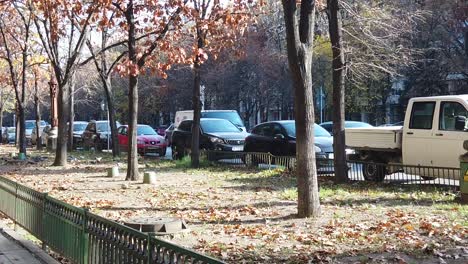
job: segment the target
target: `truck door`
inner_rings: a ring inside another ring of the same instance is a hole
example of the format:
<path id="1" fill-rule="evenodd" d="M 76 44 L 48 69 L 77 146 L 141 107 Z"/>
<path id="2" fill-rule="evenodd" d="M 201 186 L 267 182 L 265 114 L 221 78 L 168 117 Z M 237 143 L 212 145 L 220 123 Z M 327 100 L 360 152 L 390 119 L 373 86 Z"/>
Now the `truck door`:
<path id="1" fill-rule="evenodd" d="M 438 123 L 434 131 L 432 144 L 433 148 L 432 156 L 432 162 L 434 166 L 441 167 L 446 167 L 459 168 L 459 156 L 465 153 L 463 146 L 463 141 L 468 139 L 468 132 L 464 131 L 464 127 L 456 127 L 456 118 L 460 119 L 462 117 L 468 118 L 468 109 L 461 103 L 453 101 L 441 101 L 440 104 L 438 114 Z M 438 177 L 449 177 L 449 175 L 438 175 Z M 443 174 L 441 171 L 439 174 Z"/>
<path id="2" fill-rule="evenodd" d="M 411 165 L 432 166 L 431 160 L 432 144 L 433 136 L 432 136 L 434 124 L 434 112 L 436 105 L 435 101 L 416 101 L 412 103 L 411 112 L 406 114 L 405 121 L 405 125 L 403 137 L 403 163 L 406 165 Z"/>

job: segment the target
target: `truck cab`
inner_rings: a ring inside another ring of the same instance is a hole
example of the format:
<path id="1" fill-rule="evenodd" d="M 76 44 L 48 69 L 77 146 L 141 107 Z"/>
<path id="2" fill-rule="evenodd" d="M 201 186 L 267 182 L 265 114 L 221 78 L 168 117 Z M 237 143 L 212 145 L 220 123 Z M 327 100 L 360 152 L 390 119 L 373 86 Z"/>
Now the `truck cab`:
<path id="1" fill-rule="evenodd" d="M 459 95 L 457 96 L 446 96 L 415 98 L 410 100 L 405 117 L 403 132 L 402 149 L 402 160 L 404 164 L 437 167 L 448 167 L 452 168 L 459 167 L 459 156 L 464 153 L 463 142 L 468 139 L 468 130 L 467 126 L 468 112 L 468 95 Z"/>
<path id="2" fill-rule="evenodd" d="M 363 164 L 363 172 L 365 180 L 382 181 L 386 175 L 395 172 L 396 166 L 385 165 L 395 163 L 409 165 L 405 167 L 405 173 L 418 175 L 425 179 L 439 177 L 456 179 L 455 170 L 434 169 L 422 171 L 416 166 L 444 168 L 459 168 L 459 156 L 464 153 L 463 142 L 468 139 L 468 94 L 462 95 L 427 97 L 414 98 L 410 100 L 407 108 L 403 127 L 390 127 L 345 129 L 347 147 L 355 150 L 356 154 L 348 158 L 368 162 Z M 384 169 L 376 168 L 376 163 L 384 164 Z"/>

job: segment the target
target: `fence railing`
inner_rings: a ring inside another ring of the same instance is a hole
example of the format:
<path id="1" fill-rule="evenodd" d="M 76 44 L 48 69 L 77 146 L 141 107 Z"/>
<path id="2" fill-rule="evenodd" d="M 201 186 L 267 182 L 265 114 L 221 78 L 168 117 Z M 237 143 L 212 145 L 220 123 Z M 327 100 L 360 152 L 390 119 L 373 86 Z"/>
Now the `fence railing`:
<path id="1" fill-rule="evenodd" d="M 360 181 L 389 182 L 405 184 L 417 184 L 459 187 L 460 168 L 439 167 L 427 166 L 419 166 L 389 163 L 376 163 L 374 162 L 347 160 L 347 172 L 349 180 L 356 181 Z M 275 156 L 269 153 L 243 152 L 204 151 L 204 154 L 209 161 L 236 166 L 262 168 L 271 168 L 282 167 L 292 170 L 296 167 L 296 157 L 292 156 Z M 317 171 L 319 176 L 334 176 L 334 165 L 332 159 L 316 157 Z"/>
<path id="2" fill-rule="evenodd" d="M 0 211 L 52 249 L 74 263 L 82 264 L 93 263 L 99 264 L 104 263 L 160 264 L 199 263 L 216 264 L 224 262 L 198 253 L 158 238 L 151 234 L 146 234 L 89 212 L 85 209 L 73 206 L 10 180 L 0 176 Z"/>

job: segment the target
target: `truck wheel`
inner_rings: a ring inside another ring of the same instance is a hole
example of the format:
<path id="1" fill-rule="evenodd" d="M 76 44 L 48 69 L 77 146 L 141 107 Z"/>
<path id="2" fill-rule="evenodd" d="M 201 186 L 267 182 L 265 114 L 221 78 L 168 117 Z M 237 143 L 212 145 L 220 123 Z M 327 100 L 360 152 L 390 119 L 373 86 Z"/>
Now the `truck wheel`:
<path id="1" fill-rule="evenodd" d="M 378 162 L 372 160 L 368 160 L 367 162 L 363 164 L 363 168 L 362 169 L 364 178 L 366 181 L 381 182 L 383 181 L 386 175 L 386 168 L 384 165 L 377 163 Z"/>
<path id="2" fill-rule="evenodd" d="M 184 148 L 180 146 L 174 145 L 172 147 L 172 159 L 175 160 L 181 160 L 184 156 Z"/>
<path id="3" fill-rule="evenodd" d="M 254 154 L 244 154 L 246 155 L 241 158 L 244 164 L 248 167 L 257 167 L 259 163 L 258 159 L 256 158 Z"/>

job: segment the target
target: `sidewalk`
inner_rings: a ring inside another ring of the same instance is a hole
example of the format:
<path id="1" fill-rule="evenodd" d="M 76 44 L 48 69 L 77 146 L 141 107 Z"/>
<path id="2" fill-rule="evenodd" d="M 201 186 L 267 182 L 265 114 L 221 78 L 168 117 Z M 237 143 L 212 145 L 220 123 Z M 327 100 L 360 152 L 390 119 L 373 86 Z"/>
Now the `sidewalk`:
<path id="1" fill-rule="evenodd" d="M 5 227 L 0 224 L 0 264 L 55 264 L 59 262 L 57 262 L 45 252 L 43 251 L 36 245 L 30 241 L 25 239 L 11 229 Z"/>

